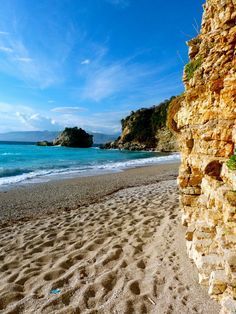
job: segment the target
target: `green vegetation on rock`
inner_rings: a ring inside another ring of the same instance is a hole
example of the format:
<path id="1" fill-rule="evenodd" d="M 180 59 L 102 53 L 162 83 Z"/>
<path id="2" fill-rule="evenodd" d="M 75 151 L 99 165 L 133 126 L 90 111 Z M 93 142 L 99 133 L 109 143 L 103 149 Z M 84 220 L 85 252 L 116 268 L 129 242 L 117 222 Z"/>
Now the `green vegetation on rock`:
<path id="1" fill-rule="evenodd" d="M 202 63 L 202 59 L 200 58 L 196 58 L 198 59 L 195 59 L 189 62 L 185 67 L 185 73 L 187 80 L 190 80 L 193 76 L 195 71 L 200 67 Z"/>
<path id="2" fill-rule="evenodd" d="M 150 108 L 143 108 L 136 111 L 132 111 L 130 115 L 125 118 L 121 120 L 122 130 L 122 135 L 115 141 L 102 146 L 105 148 L 116 148 L 134 150 L 152 149 L 152 150 L 157 148 L 157 144 L 161 143 L 159 137 L 165 137 L 166 144 L 161 145 L 165 151 L 175 150 L 172 146 L 173 136 L 166 126 L 167 116 L 168 112 L 168 108 L 171 102 L 175 97 L 171 97 L 170 99 L 166 100 L 158 105 L 154 106 Z M 161 136 L 159 133 L 157 133 L 161 131 L 164 133 Z M 162 147 L 158 147 L 158 149 L 162 150 Z"/>
<path id="3" fill-rule="evenodd" d="M 147 147 L 155 147 L 155 135 L 157 130 L 161 128 L 166 126 L 167 115 L 168 107 L 170 103 L 174 98 L 173 96 L 168 100 L 166 100 L 158 105 L 159 106 L 154 106 L 150 108 L 143 108 L 131 113 L 131 114 L 124 119 L 121 120 L 122 127 L 122 131 L 128 128 L 129 132 L 124 135 L 122 141 L 127 142 L 135 141 L 141 143 L 145 143 Z"/>
<path id="4" fill-rule="evenodd" d="M 231 170 L 236 170 L 236 155 L 232 155 L 228 161 L 226 163 L 227 167 Z"/>

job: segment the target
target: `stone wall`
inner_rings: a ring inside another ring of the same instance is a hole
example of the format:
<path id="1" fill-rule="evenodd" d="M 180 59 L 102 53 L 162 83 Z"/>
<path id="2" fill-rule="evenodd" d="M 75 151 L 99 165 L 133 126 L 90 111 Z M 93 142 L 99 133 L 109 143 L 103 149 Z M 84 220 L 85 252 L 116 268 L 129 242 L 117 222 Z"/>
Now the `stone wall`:
<path id="1" fill-rule="evenodd" d="M 205 5 L 201 31 L 199 35 L 188 43 L 190 62 L 185 68 L 183 80 L 185 84 L 185 93 L 173 101 L 170 108 L 168 124 L 177 133 L 182 157 L 178 180 L 180 191 L 180 203 L 183 214 L 182 221 L 187 228 L 186 237 L 188 255 L 195 263 L 198 269 L 200 283 L 208 287 L 208 291 L 211 297 L 222 303 L 221 313 L 236 313 L 236 170 L 230 170 L 226 164 L 230 156 L 234 154 L 236 139 L 236 52 L 235 48 L 236 40 L 236 0 L 207 0 Z"/>

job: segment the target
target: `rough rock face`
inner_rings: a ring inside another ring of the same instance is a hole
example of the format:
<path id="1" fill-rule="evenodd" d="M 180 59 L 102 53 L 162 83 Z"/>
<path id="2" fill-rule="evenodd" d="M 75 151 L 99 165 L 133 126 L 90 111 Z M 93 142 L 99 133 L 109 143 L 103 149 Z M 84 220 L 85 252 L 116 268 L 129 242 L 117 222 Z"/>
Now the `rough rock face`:
<path id="1" fill-rule="evenodd" d="M 38 146 L 53 146 L 53 143 L 45 140 L 46 141 L 40 141 L 35 144 Z"/>
<path id="2" fill-rule="evenodd" d="M 133 150 L 144 150 L 171 151 L 178 151 L 177 141 L 175 135 L 167 128 L 166 124 L 168 107 L 171 101 L 174 97 L 171 98 L 171 99 L 164 102 L 157 106 L 154 106 L 150 108 L 143 108 L 131 113 L 130 115 L 121 121 L 122 125 L 122 133 L 120 137 L 115 141 L 104 145 L 104 148 L 115 148 Z"/>
<path id="3" fill-rule="evenodd" d="M 236 313 L 236 167 L 227 167 L 227 161 L 234 152 L 236 141 L 236 57 L 235 53 L 236 35 L 236 0 L 207 0 L 202 23 L 201 33 L 194 39 L 189 42 L 189 52 L 190 62 L 185 68 L 184 78 L 185 88 L 184 95 L 173 101 L 169 113 L 168 123 L 177 134 L 182 155 L 182 160 L 178 180 L 180 191 L 180 202 L 183 213 L 183 223 L 187 228 L 186 237 L 188 254 L 195 263 L 199 272 L 199 283 L 208 286 L 210 296 L 221 302 L 222 308 L 221 313 Z"/>
<path id="4" fill-rule="evenodd" d="M 155 149 L 156 151 L 167 152 L 175 152 L 179 151 L 179 149 L 176 137 L 166 126 L 157 130 L 155 134 L 156 142 Z"/>
<path id="5" fill-rule="evenodd" d="M 53 142 L 53 145 L 57 145 L 69 147 L 73 147 L 84 148 L 91 147 L 93 143 L 93 136 L 87 133 L 82 129 L 80 128 L 75 127 L 73 128 L 65 128 L 65 130 L 61 133 L 59 135 Z"/>

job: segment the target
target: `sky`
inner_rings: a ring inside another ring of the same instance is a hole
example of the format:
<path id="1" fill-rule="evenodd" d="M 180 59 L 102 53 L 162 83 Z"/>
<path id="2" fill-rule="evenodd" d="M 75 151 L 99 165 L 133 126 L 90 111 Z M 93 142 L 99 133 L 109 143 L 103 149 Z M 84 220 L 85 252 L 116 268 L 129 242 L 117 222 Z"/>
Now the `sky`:
<path id="1" fill-rule="evenodd" d="M 201 23 L 203 0 L 168 0 L 78 0 L 1 0 L 0 21 L 0 133 L 11 131 L 61 130 L 65 127 L 77 126 L 93 132 L 115 133 L 120 131 L 120 120 L 133 110 L 154 105 L 172 96 L 183 92 L 182 75 L 183 67 L 188 61 L 187 41 L 196 36 L 199 31 Z"/>

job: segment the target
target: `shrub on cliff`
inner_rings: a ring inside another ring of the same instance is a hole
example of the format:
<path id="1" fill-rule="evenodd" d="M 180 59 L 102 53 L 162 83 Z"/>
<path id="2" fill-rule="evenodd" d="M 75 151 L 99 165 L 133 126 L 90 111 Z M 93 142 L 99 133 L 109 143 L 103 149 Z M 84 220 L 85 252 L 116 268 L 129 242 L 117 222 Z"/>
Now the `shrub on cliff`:
<path id="1" fill-rule="evenodd" d="M 231 170 L 236 170 L 236 155 L 232 155 L 228 161 L 226 163 L 227 167 Z"/>
<path id="2" fill-rule="evenodd" d="M 126 118 L 123 122 L 122 127 L 122 131 L 126 128 L 130 131 L 125 135 L 124 135 L 122 140 L 124 143 L 127 142 L 136 141 L 141 143 L 144 142 L 152 142 L 152 131 L 151 118 L 153 113 L 153 109 L 152 108 L 146 109 L 143 108 L 135 112 L 132 112 L 131 115 Z"/>
<path id="3" fill-rule="evenodd" d="M 119 148 L 130 148 L 137 147 L 137 143 L 140 147 L 140 149 L 151 149 L 156 147 L 158 140 L 156 136 L 158 130 L 166 127 L 167 116 L 168 110 L 169 105 L 175 97 L 171 97 L 170 99 L 166 100 L 158 105 L 150 108 L 142 108 L 136 111 L 132 111 L 130 115 L 125 118 L 121 120 L 122 129 L 122 133 L 121 137 L 114 142 L 107 145 L 106 147 L 111 147 L 116 146 Z"/>
<path id="4" fill-rule="evenodd" d="M 196 58 L 198 59 L 195 59 L 189 62 L 185 67 L 185 69 L 184 69 L 187 80 L 190 80 L 193 76 L 195 71 L 200 67 L 202 63 L 202 59 L 200 58 Z"/>
<path id="5" fill-rule="evenodd" d="M 151 122 L 152 130 L 155 132 L 159 129 L 166 126 L 166 125 L 168 110 L 170 104 L 175 97 L 176 96 L 172 96 L 170 99 L 166 100 L 159 105 L 154 107 L 154 111 L 151 118 Z"/>

